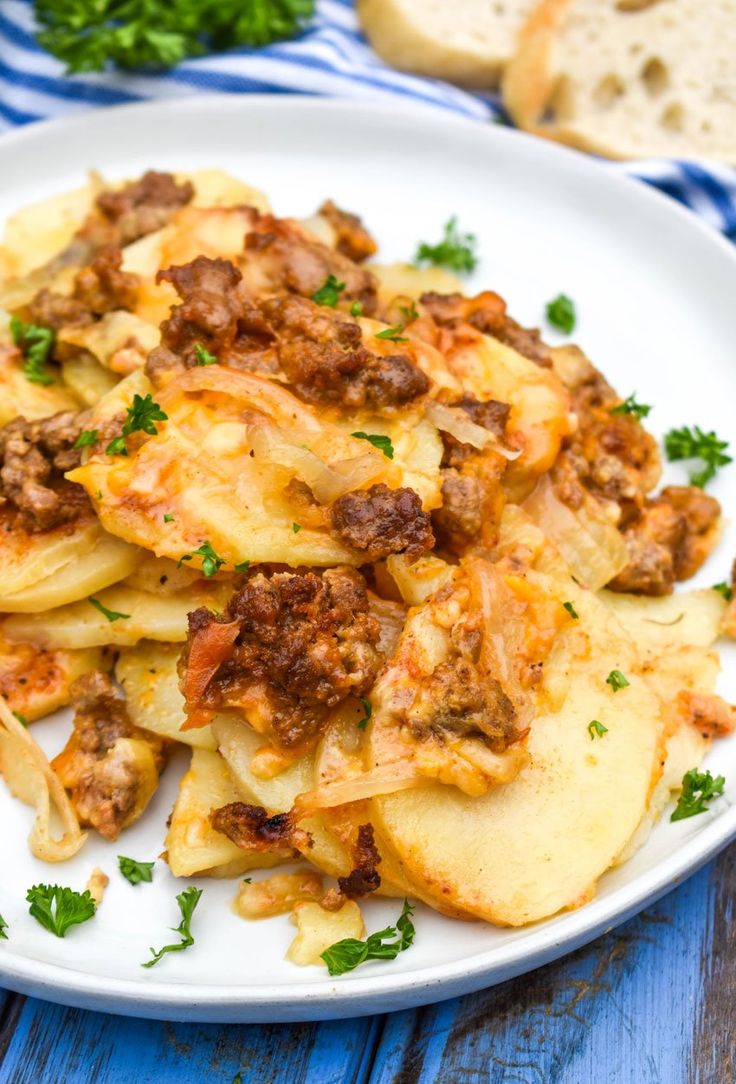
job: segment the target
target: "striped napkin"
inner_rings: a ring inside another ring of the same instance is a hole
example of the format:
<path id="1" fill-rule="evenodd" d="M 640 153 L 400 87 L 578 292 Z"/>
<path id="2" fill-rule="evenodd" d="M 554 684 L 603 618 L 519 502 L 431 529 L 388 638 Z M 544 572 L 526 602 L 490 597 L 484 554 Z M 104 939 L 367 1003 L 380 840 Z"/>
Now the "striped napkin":
<path id="1" fill-rule="evenodd" d="M 412 100 L 483 122 L 505 120 L 499 97 L 489 94 L 471 94 L 446 83 L 397 72 L 381 62 L 361 35 L 351 0 L 318 0 L 316 15 L 307 31 L 297 39 L 254 50 L 243 48 L 184 62 L 171 72 L 153 75 L 112 72 L 65 76 L 63 65 L 38 47 L 33 36 L 33 8 L 30 0 L 0 0 L 0 133 L 34 120 L 79 112 L 94 107 L 152 99 L 176 98 L 203 92 L 254 93 L 301 93 L 383 101 Z M 636 176 L 689 206 L 707 222 L 736 240 L 736 171 L 726 166 L 667 160 L 650 160 L 608 164 L 610 168 Z"/>

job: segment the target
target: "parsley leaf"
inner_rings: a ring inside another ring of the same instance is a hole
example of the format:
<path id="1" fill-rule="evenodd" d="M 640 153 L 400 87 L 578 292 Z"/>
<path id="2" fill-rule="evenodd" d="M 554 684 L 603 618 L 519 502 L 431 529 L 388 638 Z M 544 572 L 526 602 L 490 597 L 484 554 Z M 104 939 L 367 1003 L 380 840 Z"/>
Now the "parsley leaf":
<path id="1" fill-rule="evenodd" d="M 381 451 L 388 459 L 394 459 L 394 450 L 391 438 L 385 435 L 377 434 L 368 434 L 362 431 L 351 432 L 352 437 L 368 441 L 372 445 Z"/>
<path id="2" fill-rule="evenodd" d="M 325 282 L 322 287 L 312 294 L 312 300 L 322 306 L 335 308 L 340 299 L 340 296 L 346 287 L 346 283 L 338 281 L 334 275 L 329 274 Z"/>
<path id="3" fill-rule="evenodd" d="M 237 573 L 246 573 L 249 568 L 251 563 L 250 560 L 245 560 L 236 564 L 235 564 L 234 568 Z"/>
<path id="4" fill-rule="evenodd" d="M 191 933 L 191 921 L 202 894 L 202 890 L 194 886 L 190 886 L 175 897 L 182 917 L 179 925 L 173 930 L 181 936 L 180 942 L 167 945 L 158 950 L 151 947 L 152 959 L 141 965 L 146 968 L 151 968 L 161 960 L 165 954 L 184 950 L 194 944 L 194 939 Z"/>
<path id="5" fill-rule="evenodd" d="M 387 328 L 380 332 L 375 334 L 375 338 L 384 340 L 388 340 L 399 343 L 409 342 L 408 338 L 401 335 L 404 330 L 404 324 L 400 324 L 393 327 Z"/>
<path id="6" fill-rule="evenodd" d="M 28 719 L 24 715 L 19 712 L 14 710 L 12 714 L 21 725 L 28 728 L 29 723 Z"/>
<path id="7" fill-rule="evenodd" d="M 292 526 L 292 530 L 294 534 L 296 534 L 300 532 L 302 528 L 303 527 L 299 524 L 293 521 Z"/>
<path id="8" fill-rule="evenodd" d="M 195 346 L 195 358 L 197 366 L 206 366 L 216 364 L 218 364 L 218 358 L 205 349 L 199 342 Z"/>
<path id="9" fill-rule="evenodd" d="M 567 612 L 574 620 L 578 620 L 579 616 L 573 605 L 571 601 L 566 601 L 563 605 L 563 607 Z"/>
<path id="10" fill-rule="evenodd" d="M 133 398 L 133 402 L 127 410 L 127 415 L 122 427 L 121 436 L 111 441 L 106 450 L 106 454 L 111 455 L 119 454 L 128 455 L 125 439 L 135 432 L 141 432 L 151 435 L 156 435 L 158 431 L 155 421 L 167 420 L 168 416 L 153 399 L 152 394 L 148 393 L 144 398 L 136 393 Z"/>
<path id="11" fill-rule="evenodd" d="M 559 294 L 556 298 L 549 302 L 546 307 L 546 315 L 549 323 L 563 332 L 569 334 L 574 330 L 576 322 L 575 304 L 567 295 Z"/>
<path id="12" fill-rule="evenodd" d="M 721 441 L 713 431 L 705 433 L 698 425 L 691 428 L 685 426 L 679 429 L 669 430 L 664 439 L 665 451 L 669 461 L 676 461 L 697 458 L 702 460 L 705 465 L 702 470 L 691 472 L 690 481 L 692 485 L 702 488 L 713 478 L 719 468 L 732 462 L 732 458 L 724 453 L 729 446 L 728 441 Z"/>
<path id="13" fill-rule="evenodd" d="M 366 727 L 372 716 L 372 712 L 373 710 L 370 701 L 362 697 L 358 697 L 363 708 L 364 714 L 362 718 L 358 721 L 357 726 L 360 730 L 365 730 Z"/>
<path id="14" fill-rule="evenodd" d="M 732 601 L 733 597 L 733 589 L 726 581 L 713 585 L 712 589 L 716 591 L 728 602 Z"/>
<path id="15" fill-rule="evenodd" d="M 112 623 L 117 620 L 130 618 L 131 615 L 125 613 L 112 611 L 106 607 L 97 599 L 90 597 L 87 601 Z"/>
<path id="16" fill-rule="evenodd" d="M 608 728 L 604 726 L 597 720 L 592 720 L 588 725 L 587 729 L 591 740 L 594 740 L 596 736 L 601 737 L 608 732 Z"/>
<path id="17" fill-rule="evenodd" d="M 723 794 L 725 782 L 724 776 L 720 775 L 714 779 L 709 770 L 702 774 L 694 767 L 683 776 L 681 793 L 674 811 L 671 815 L 670 820 L 675 821 L 688 818 L 707 811 L 707 803 L 716 797 Z"/>
<path id="18" fill-rule="evenodd" d="M 24 358 L 24 375 L 28 381 L 46 386 L 55 383 L 55 378 L 46 366 L 54 341 L 54 331 L 50 328 L 23 322 L 16 316 L 12 316 L 10 323 L 10 328 L 14 343 L 20 348 Z"/>
<path id="19" fill-rule="evenodd" d="M 136 885 L 143 882 L 147 883 L 151 883 L 153 879 L 153 874 L 154 862 L 139 862 L 131 858 L 123 856 L 118 856 L 118 863 L 121 874 L 128 880 L 131 885 Z"/>
<path id="20" fill-rule="evenodd" d="M 73 0 L 36 0 L 35 11 L 40 30 L 36 37 L 40 45 L 66 63 L 68 72 L 99 71 L 112 64 L 124 69 L 137 68 L 167 69 L 188 57 L 238 46 L 260 46 L 297 35 L 314 10 L 314 0 L 249 0 L 246 4 L 232 0 Z"/>
<path id="21" fill-rule="evenodd" d="M 78 449 L 96 445 L 99 440 L 99 432 L 97 429 L 81 431 L 74 443 L 73 448 Z"/>
<path id="22" fill-rule="evenodd" d="M 636 393 L 632 393 L 622 402 L 610 410 L 611 415 L 631 415 L 640 420 L 648 416 L 652 409 L 651 405 L 641 404 L 636 401 Z"/>
<path id="23" fill-rule="evenodd" d="M 611 688 L 614 693 L 630 685 L 630 683 L 622 673 L 618 670 L 612 670 L 606 679 L 606 682 Z"/>
<path id="24" fill-rule="evenodd" d="M 363 304 L 359 301 L 354 301 L 350 309 L 350 314 L 355 317 L 362 315 L 363 311 Z"/>
<path id="25" fill-rule="evenodd" d="M 369 936 L 365 941 L 349 938 L 336 942 L 321 954 L 331 976 L 338 976 L 354 969 L 365 961 L 373 959 L 395 959 L 399 953 L 409 948 L 413 942 L 415 935 L 415 929 L 411 920 L 414 908 L 405 900 L 401 914 L 395 926 L 390 926 Z M 394 937 L 394 941 L 387 940 Z"/>
<path id="26" fill-rule="evenodd" d="M 0 914 L 0 939 L 5 940 L 9 940 L 5 931 L 9 928 L 7 923 Z"/>
<path id="27" fill-rule="evenodd" d="M 174 521 L 174 515 L 170 513 L 167 513 L 163 515 L 163 520 L 165 523 L 169 523 Z"/>
<path id="28" fill-rule="evenodd" d="M 202 571 L 206 577 L 210 577 L 216 574 L 225 563 L 225 559 L 221 557 L 217 554 L 209 540 L 205 540 L 202 545 L 192 552 L 192 554 L 184 555 L 179 561 L 177 567 L 179 567 L 183 561 L 191 560 L 193 556 L 197 555 L 202 557 Z"/>
<path id="29" fill-rule="evenodd" d="M 107 446 L 105 451 L 107 455 L 120 455 L 127 456 L 128 454 L 125 438 L 121 436 L 113 439 Z"/>
<path id="30" fill-rule="evenodd" d="M 404 318 L 406 323 L 412 322 L 418 319 L 420 315 L 418 310 L 417 310 L 415 301 L 411 300 L 410 306 L 399 306 L 399 310 Z"/>
<path id="31" fill-rule="evenodd" d="M 96 905 L 88 889 L 81 893 L 64 886 L 38 884 L 28 890 L 26 898 L 30 905 L 29 912 L 42 926 L 58 937 L 63 938 L 71 926 L 82 923 L 94 917 L 96 910 Z"/>
<path id="32" fill-rule="evenodd" d="M 439 243 L 432 245 L 422 241 L 418 246 L 414 263 L 430 262 L 436 266 L 446 267 L 460 273 L 468 273 L 474 270 L 477 264 L 477 256 L 474 250 L 476 245 L 476 237 L 472 234 L 461 234 L 457 228 L 457 216 L 452 216 L 445 225 L 443 238 Z"/>

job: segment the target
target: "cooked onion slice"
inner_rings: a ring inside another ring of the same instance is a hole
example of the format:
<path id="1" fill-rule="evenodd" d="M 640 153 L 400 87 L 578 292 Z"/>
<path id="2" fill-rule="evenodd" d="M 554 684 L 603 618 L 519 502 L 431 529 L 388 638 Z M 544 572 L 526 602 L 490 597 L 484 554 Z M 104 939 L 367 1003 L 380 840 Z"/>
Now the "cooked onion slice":
<path id="1" fill-rule="evenodd" d="M 35 807 L 36 816 L 29 838 L 30 849 L 35 857 L 48 862 L 61 862 L 73 857 L 81 848 L 87 837 L 81 830 L 75 813 L 65 790 L 41 749 L 25 727 L 17 720 L 2 699 L 0 699 L 0 771 L 13 795 L 27 804 Z M 56 811 L 63 833 L 59 838 L 53 838 L 51 826 L 52 807 Z"/>
<path id="2" fill-rule="evenodd" d="M 513 450 L 502 445 L 494 433 L 472 421 L 466 412 L 461 408 L 448 406 L 435 402 L 429 402 L 426 408 L 426 417 L 440 430 L 448 433 L 462 443 L 470 445 L 479 450 L 483 450 L 489 446 L 510 462 L 521 456 L 521 450 Z"/>
<path id="3" fill-rule="evenodd" d="M 316 499 L 323 505 L 328 505 L 344 494 L 363 487 L 369 482 L 383 473 L 385 468 L 379 456 L 369 453 L 357 456 L 329 465 L 306 447 L 292 443 L 278 427 L 266 424 L 249 426 L 249 440 L 257 457 L 261 456 L 271 462 L 290 470 L 309 486 Z"/>

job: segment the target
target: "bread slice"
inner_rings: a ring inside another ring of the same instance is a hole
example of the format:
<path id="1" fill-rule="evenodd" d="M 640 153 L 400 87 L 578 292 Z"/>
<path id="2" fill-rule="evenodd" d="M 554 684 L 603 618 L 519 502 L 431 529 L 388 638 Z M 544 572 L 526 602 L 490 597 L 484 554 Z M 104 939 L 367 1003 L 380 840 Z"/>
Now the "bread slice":
<path id="1" fill-rule="evenodd" d="M 513 52 L 517 33 L 534 6 L 534 0 L 458 0 L 450 5 L 442 0 L 358 0 L 358 14 L 364 30 L 379 55 L 388 63 L 400 69 L 477 88 L 497 87 L 502 68 Z"/>
<path id="2" fill-rule="evenodd" d="M 504 73 L 503 98 L 515 123 L 529 131 L 613 158 L 661 156 L 708 158 L 736 164 L 736 3 L 732 0 L 541 0 L 521 30 L 516 53 Z"/>

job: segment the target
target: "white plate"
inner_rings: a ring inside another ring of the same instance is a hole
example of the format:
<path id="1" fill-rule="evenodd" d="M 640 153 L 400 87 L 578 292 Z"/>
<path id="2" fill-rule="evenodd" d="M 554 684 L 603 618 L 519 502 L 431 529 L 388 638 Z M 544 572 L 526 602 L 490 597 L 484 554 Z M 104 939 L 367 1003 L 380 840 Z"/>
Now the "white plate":
<path id="1" fill-rule="evenodd" d="M 649 421 L 659 435 L 674 425 L 698 423 L 736 441 L 733 407 L 736 400 L 736 258 L 733 248 L 673 202 L 590 159 L 499 127 L 446 119 L 428 111 L 313 99 L 232 97 L 126 107 L 27 128 L 0 141 L 0 220 L 21 205 L 78 184 L 88 166 L 114 177 L 133 176 L 146 168 L 225 167 L 268 192 L 279 214 L 306 214 L 326 196 L 364 215 L 388 259 L 411 259 L 418 239 L 435 240 L 451 213 L 478 236 L 481 261 L 471 286 L 497 288 L 521 322 L 540 323 L 546 301 L 563 291 L 575 299 L 579 315 L 577 338 L 624 395 L 636 390 L 641 401 L 656 405 Z M 31 859 L 25 841 L 31 817 L 0 788 L 0 911 L 10 924 L 11 941 L 0 943 L 0 984 L 68 1004 L 155 1017 L 226 1021 L 277 1021 L 326 1018 L 400 1009 L 489 986 L 558 957 L 614 926 L 681 881 L 736 835 L 736 741 L 719 741 L 707 764 L 727 776 L 730 794 L 706 814 L 673 825 L 665 819 L 635 858 L 602 880 L 596 901 L 575 912 L 517 931 L 456 922 L 417 907 L 415 945 L 393 963 L 372 963 L 339 980 L 283 961 L 293 930 L 285 918 L 248 925 L 228 909 L 234 883 L 201 880 L 204 894 L 194 920 L 196 946 L 145 972 L 139 965 L 178 920 L 174 897 L 181 887 L 158 861 L 154 886 L 131 887 L 115 871 L 118 852 L 147 860 L 160 853 L 179 768 L 173 766 L 147 815 L 114 846 L 93 839 L 77 859 L 57 869 Z M 109 891 L 95 920 L 58 941 L 28 916 L 24 895 L 31 883 L 55 881 L 81 888 L 96 863 L 112 874 Z M 698 580 L 704 585 L 726 579 L 736 544 L 732 531 Z M 368 928 L 377 929 L 398 914 L 397 902 L 372 900 L 365 906 Z M 730 509 L 736 504 L 736 467 L 722 473 L 712 491 Z M 65 729 L 48 722 L 33 727 L 50 753 L 62 747 Z M 731 689 L 736 694 L 734 655 L 730 655 Z M 668 477 L 683 481 L 686 471 L 679 465 Z"/>

